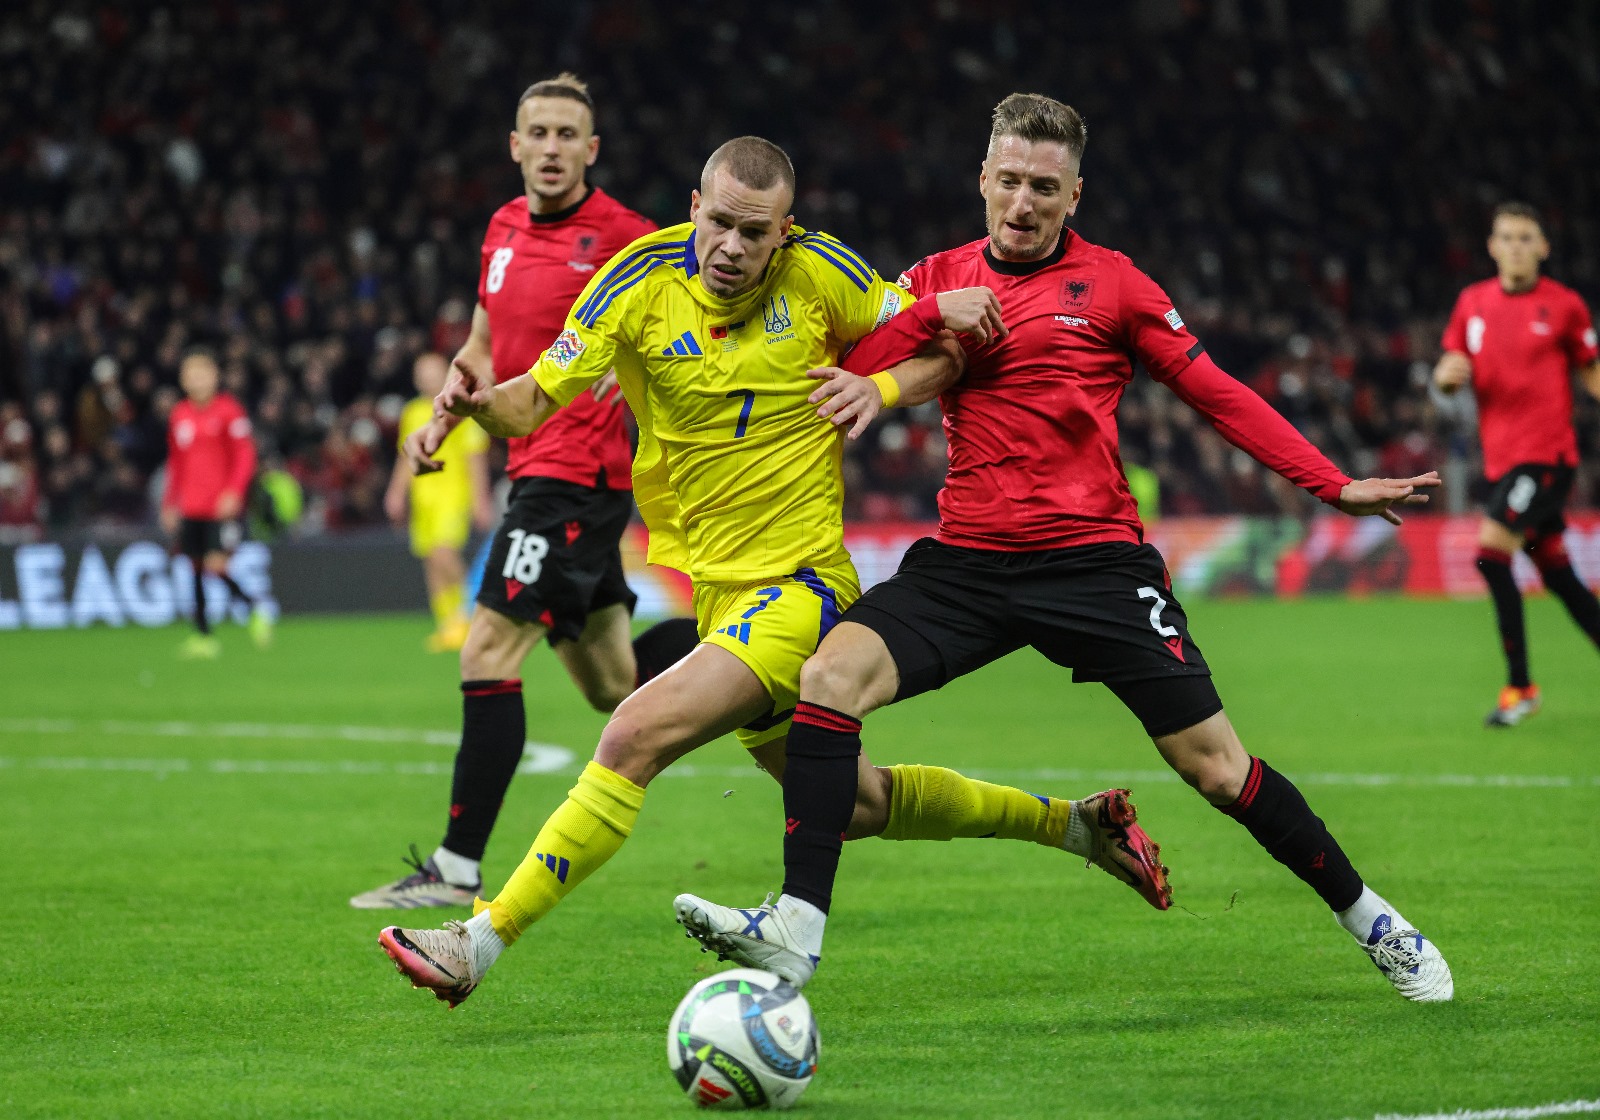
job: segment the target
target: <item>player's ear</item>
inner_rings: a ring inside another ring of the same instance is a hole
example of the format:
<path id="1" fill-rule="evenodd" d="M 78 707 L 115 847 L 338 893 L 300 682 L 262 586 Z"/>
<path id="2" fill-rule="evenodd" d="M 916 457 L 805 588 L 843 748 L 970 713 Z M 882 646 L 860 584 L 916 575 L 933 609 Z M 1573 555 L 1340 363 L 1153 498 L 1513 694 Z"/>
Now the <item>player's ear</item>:
<path id="1" fill-rule="evenodd" d="M 591 167 L 596 163 L 600 146 L 600 137 L 597 135 L 592 135 L 588 143 L 588 148 L 585 160 L 585 166 Z"/>
<path id="2" fill-rule="evenodd" d="M 794 215 L 790 214 L 785 217 L 780 224 L 778 231 L 780 241 L 787 239 L 794 223 Z"/>
<path id="3" fill-rule="evenodd" d="M 700 208 L 702 199 L 699 189 L 692 189 L 691 194 L 691 203 L 689 215 L 691 223 L 696 219 Z"/>
<path id="4" fill-rule="evenodd" d="M 980 162 L 980 171 L 979 184 L 980 195 L 986 198 L 987 176 L 987 160 Z"/>
<path id="5" fill-rule="evenodd" d="M 520 165 L 521 161 L 520 148 L 521 147 L 519 134 L 514 128 L 509 134 L 509 150 L 512 161 Z"/>
<path id="6" fill-rule="evenodd" d="M 1075 215 L 1082 196 L 1083 186 L 1083 180 L 1081 176 L 1075 178 L 1075 185 L 1068 198 L 1065 210 L 1066 216 L 1070 217 Z"/>

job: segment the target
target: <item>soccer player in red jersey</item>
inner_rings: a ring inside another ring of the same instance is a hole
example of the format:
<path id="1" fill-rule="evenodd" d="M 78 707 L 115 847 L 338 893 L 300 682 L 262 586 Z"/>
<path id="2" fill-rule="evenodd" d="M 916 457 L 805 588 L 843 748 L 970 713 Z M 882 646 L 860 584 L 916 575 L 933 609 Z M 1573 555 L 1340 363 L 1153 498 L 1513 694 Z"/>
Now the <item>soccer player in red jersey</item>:
<path id="1" fill-rule="evenodd" d="M 967 830 L 936 836 L 914 825 L 922 801 L 960 802 L 976 796 L 973 782 L 939 768 L 861 766 L 860 720 L 879 707 L 937 688 L 1023 646 L 1032 646 L 1081 681 L 1103 682 L 1138 717 L 1165 760 L 1209 802 L 1242 824 L 1260 845 L 1315 890 L 1398 990 L 1413 1001 L 1451 999 L 1451 973 L 1437 949 L 1364 882 L 1294 784 L 1239 744 L 1158 552 L 1146 543 L 1118 456 L 1115 409 L 1138 361 L 1235 444 L 1298 485 L 1347 513 L 1397 519 L 1390 506 L 1423 501 L 1438 476 L 1351 481 L 1262 400 L 1213 364 L 1162 290 L 1123 255 L 1090 243 L 1063 225 L 1079 203 L 1086 131 L 1076 111 L 1044 96 L 1013 94 L 998 105 L 979 183 L 986 205 L 988 237 L 920 261 L 901 281 L 916 295 L 984 283 L 998 294 L 1007 336 L 966 352 L 965 376 L 941 397 L 950 461 L 937 536 L 912 545 L 895 576 L 864 593 L 803 668 L 783 784 L 787 823 L 783 893 L 776 906 L 732 910 L 686 894 L 675 902 L 680 922 L 709 949 L 803 981 L 817 956 L 844 834 L 949 840 Z M 852 351 L 846 368 L 871 374 L 920 334 L 919 301 Z M 859 425 L 885 404 L 859 376 L 826 369 L 822 411 Z"/>
<path id="2" fill-rule="evenodd" d="M 1577 369 L 1589 393 L 1600 400 L 1600 354 L 1590 313 L 1578 293 L 1539 273 L 1550 251 L 1537 211 L 1523 203 L 1505 203 L 1495 209 L 1488 245 L 1498 276 L 1468 286 L 1460 294 L 1442 339 L 1443 354 L 1434 372 L 1435 384 L 1448 393 L 1470 384 L 1477 398 L 1485 472 L 1492 485 L 1480 526 L 1477 566 L 1488 585 L 1507 662 L 1508 680 L 1486 722 L 1489 727 L 1513 726 L 1538 710 L 1541 696 L 1529 673 L 1522 599 L 1510 562 L 1518 549 L 1528 551 L 1545 584 L 1594 643 L 1600 648 L 1600 603 L 1574 572 L 1563 543 L 1563 506 L 1573 483 L 1578 451 L 1572 423 L 1572 370 Z"/>
<path id="3" fill-rule="evenodd" d="M 231 598 L 243 602 L 250 611 L 250 631 L 258 646 L 270 643 L 272 620 L 227 572 L 229 557 L 242 538 L 241 519 L 246 493 L 255 472 L 257 458 L 249 419 L 240 403 L 228 393 L 218 391 L 219 369 L 214 355 L 198 347 L 185 355 L 178 375 L 186 398 L 174 407 L 169 420 L 167 474 L 161 513 L 162 528 L 174 539 L 175 550 L 189 558 L 194 572 L 193 617 L 196 631 L 180 649 L 181 657 L 210 660 L 220 655 L 220 645 L 209 629 L 204 576 L 212 575 L 223 583 Z"/>
<path id="4" fill-rule="evenodd" d="M 413 854 L 411 875 L 350 899 L 353 907 L 368 909 L 470 906 L 481 881 L 478 864 L 523 751 L 526 731 L 520 671 L 527 654 L 545 637 L 591 706 L 609 713 L 636 687 L 690 652 L 698 639 L 693 619 L 669 619 L 632 641 L 630 617 L 637 599 L 625 581 L 619 543 L 632 514 L 632 452 L 620 394 L 609 377 L 561 410 L 531 436 L 510 439 L 507 471 L 513 483 L 509 507 L 493 540 L 477 603 L 460 657 L 463 724 L 443 841 L 425 862 Z M 573 302 L 599 266 L 656 225 L 586 181 L 599 152 L 592 99 L 583 81 L 565 73 L 529 86 L 518 101 L 509 154 L 521 169 L 525 191 L 493 213 L 482 245 L 479 296 L 468 338 L 453 363 L 485 383 L 521 377 L 558 337 Z M 431 456 L 460 419 L 444 413 L 405 441 L 404 452 L 419 472 L 440 468 Z"/>

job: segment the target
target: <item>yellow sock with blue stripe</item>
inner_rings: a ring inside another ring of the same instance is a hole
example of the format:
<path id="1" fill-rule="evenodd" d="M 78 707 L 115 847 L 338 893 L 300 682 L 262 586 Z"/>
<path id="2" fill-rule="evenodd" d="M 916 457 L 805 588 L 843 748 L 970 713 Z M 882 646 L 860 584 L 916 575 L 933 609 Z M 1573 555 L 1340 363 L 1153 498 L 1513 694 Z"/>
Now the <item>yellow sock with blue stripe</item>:
<path id="1" fill-rule="evenodd" d="M 971 779 L 946 768 L 915 765 L 889 766 L 893 782 L 888 822 L 881 836 L 893 840 L 950 840 L 956 838 L 991 838 L 1029 841 L 1054 848 L 1062 848 L 1071 815 L 1071 802 L 1032 794 L 1022 790 Z"/>
<path id="2" fill-rule="evenodd" d="M 545 822 L 527 856 L 492 902 L 475 901 L 474 914 L 488 910 L 495 931 L 508 946 L 528 928 L 548 913 L 580 883 L 613 856 L 630 834 L 645 796 L 645 789 L 592 760 L 585 768 L 563 805 Z"/>

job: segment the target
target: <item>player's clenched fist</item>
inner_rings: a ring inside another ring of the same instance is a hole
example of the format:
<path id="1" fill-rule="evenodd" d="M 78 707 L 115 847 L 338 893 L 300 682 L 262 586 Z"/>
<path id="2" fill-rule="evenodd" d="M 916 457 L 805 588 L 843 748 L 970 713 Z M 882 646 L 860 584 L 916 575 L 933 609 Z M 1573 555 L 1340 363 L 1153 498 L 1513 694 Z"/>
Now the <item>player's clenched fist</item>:
<path id="1" fill-rule="evenodd" d="M 986 287 L 974 287 L 941 292 L 935 297 L 946 329 L 972 337 L 981 345 L 1006 337 L 1009 333 L 1002 319 L 1000 302 L 994 292 Z"/>

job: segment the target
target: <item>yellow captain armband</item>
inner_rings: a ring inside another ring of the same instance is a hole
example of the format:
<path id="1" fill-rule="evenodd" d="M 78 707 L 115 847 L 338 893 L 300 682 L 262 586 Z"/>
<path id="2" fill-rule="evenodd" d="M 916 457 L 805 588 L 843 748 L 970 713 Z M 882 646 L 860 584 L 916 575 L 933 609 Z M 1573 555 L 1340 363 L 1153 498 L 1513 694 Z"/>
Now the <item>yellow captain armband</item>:
<path id="1" fill-rule="evenodd" d="M 899 385 L 891 373 L 884 371 L 872 375 L 869 379 L 878 386 L 882 399 L 882 407 L 886 409 L 893 407 L 898 403 L 901 393 Z"/>

